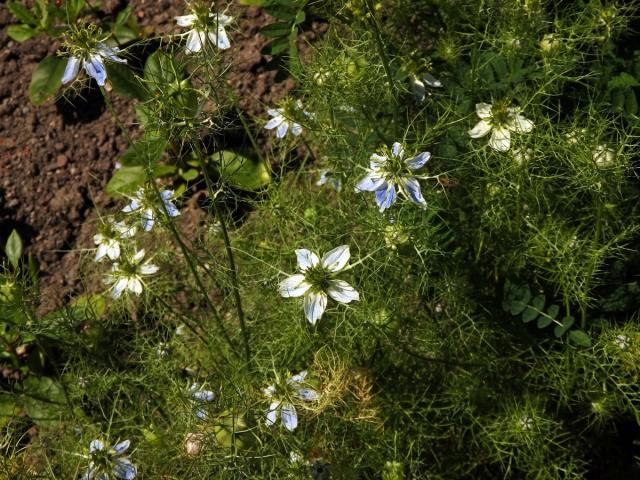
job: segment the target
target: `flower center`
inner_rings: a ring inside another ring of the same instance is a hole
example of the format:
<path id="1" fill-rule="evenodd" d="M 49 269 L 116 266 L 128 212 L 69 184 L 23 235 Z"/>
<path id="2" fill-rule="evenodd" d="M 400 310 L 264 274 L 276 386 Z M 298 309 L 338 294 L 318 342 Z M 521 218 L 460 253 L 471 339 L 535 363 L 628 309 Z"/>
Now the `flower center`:
<path id="1" fill-rule="evenodd" d="M 329 286 L 329 282 L 331 278 L 331 273 L 326 269 L 320 265 L 309 268 L 305 273 L 305 279 L 310 283 L 318 290 L 325 291 Z"/>

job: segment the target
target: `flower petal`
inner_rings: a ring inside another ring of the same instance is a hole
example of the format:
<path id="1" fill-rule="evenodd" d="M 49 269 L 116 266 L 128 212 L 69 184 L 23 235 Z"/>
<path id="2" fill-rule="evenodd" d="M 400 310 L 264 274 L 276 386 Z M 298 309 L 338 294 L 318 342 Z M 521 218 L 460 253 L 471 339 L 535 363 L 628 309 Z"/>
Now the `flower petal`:
<path id="1" fill-rule="evenodd" d="M 203 402 L 211 402 L 213 401 L 215 396 L 213 392 L 208 390 L 197 390 L 197 391 L 191 393 L 192 398 L 198 401 Z"/>
<path id="2" fill-rule="evenodd" d="M 305 315 L 308 321 L 313 325 L 322 317 L 327 305 L 327 295 L 323 292 L 308 292 L 304 298 L 303 304 Z"/>
<path id="3" fill-rule="evenodd" d="M 116 477 L 125 480 L 132 480 L 136 477 L 137 473 L 136 467 L 132 464 L 130 460 L 126 458 L 117 458 L 115 461 L 116 464 L 113 469 L 112 472 Z"/>
<path id="4" fill-rule="evenodd" d="M 366 191 L 375 191 L 379 189 L 384 183 L 384 178 L 380 177 L 377 173 L 370 172 L 361 179 L 355 187 L 355 193 Z"/>
<path id="5" fill-rule="evenodd" d="M 425 100 L 426 94 L 425 84 L 422 81 L 415 77 L 413 77 L 411 81 L 411 85 L 414 97 L 414 99 L 417 103 L 421 103 Z"/>
<path id="6" fill-rule="evenodd" d="M 396 198 L 396 193 L 395 188 L 393 184 L 389 183 L 386 189 L 380 189 L 376 191 L 376 201 L 380 211 L 381 212 L 388 208 L 395 202 Z"/>
<path id="7" fill-rule="evenodd" d="M 137 295 L 141 295 L 143 288 L 142 283 L 137 277 L 133 277 L 128 279 L 128 282 L 127 289 L 133 293 Z"/>
<path id="8" fill-rule="evenodd" d="M 129 440 L 125 440 L 113 446 L 113 449 L 117 455 L 121 455 L 123 453 L 128 449 L 130 445 L 130 441 Z"/>
<path id="9" fill-rule="evenodd" d="M 392 154 L 394 157 L 398 157 L 402 158 L 404 154 L 404 149 L 401 143 L 397 142 L 394 142 L 392 146 Z"/>
<path id="10" fill-rule="evenodd" d="M 97 54 L 90 56 L 89 61 L 84 61 L 84 67 L 87 73 L 90 77 L 94 78 L 99 86 L 104 86 L 107 76 L 106 70 L 101 56 Z"/>
<path id="11" fill-rule="evenodd" d="M 320 261 L 317 255 L 313 252 L 307 249 L 296 249 L 295 252 L 297 256 L 298 268 L 302 271 L 304 271 L 319 264 Z"/>
<path id="12" fill-rule="evenodd" d="M 288 130 L 289 126 L 289 122 L 285 119 L 280 124 L 277 129 L 276 134 L 277 138 L 284 138 Z"/>
<path id="13" fill-rule="evenodd" d="M 104 244 L 100 244 L 97 248 L 96 253 L 94 260 L 98 262 L 107 255 L 108 249 L 107 245 L 103 243 Z"/>
<path id="14" fill-rule="evenodd" d="M 359 294 L 351 285 L 344 281 L 340 280 L 331 280 L 328 289 L 327 287 L 327 292 L 330 297 L 336 301 L 342 303 L 347 304 L 353 301 L 359 301 Z"/>
<path id="15" fill-rule="evenodd" d="M 167 213 L 170 217 L 175 217 L 180 215 L 180 213 L 177 207 L 170 201 L 164 201 L 164 205 Z"/>
<path id="16" fill-rule="evenodd" d="M 102 451 L 104 448 L 104 443 L 100 440 L 95 439 L 90 442 L 89 451 L 91 453 L 93 453 L 97 451 Z"/>
<path id="17" fill-rule="evenodd" d="M 144 263 L 146 264 L 141 265 L 139 269 L 139 273 L 143 275 L 151 275 L 156 273 L 159 269 L 159 267 L 154 264 L 148 263 Z"/>
<path id="18" fill-rule="evenodd" d="M 491 131 L 492 127 L 490 123 L 484 120 L 480 120 L 472 129 L 467 132 L 471 138 L 480 138 L 485 136 Z"/>
<path id="19" fill-rule="evenodd" d="M 186 45 L 185 50 L 187 54 L 192 53 L 196 53 L 201 51 L 203 43 L 203 34 L 201 37 L 201 32 L 195 30 L 195 29 L 190 31 L 188 36 Z"/>
<path id="20" fill-rule="evenodd" d="M 111 296 L 115 299 L 119 299 L 122 294 L 127 287 L 129 281 L 125 278 L 121 278 L 116 281 L 116 282 L 112 289 Z"/>
<path id="21" fill-rule="evenodd" d="M 299 136 L 302 132 L 302 127 L 300 124 L 293 122 L 291 128 L 291 133 L 295 136 Z"/>
<path id="22" fill-rule="evenodd" d="M 416 156 L 411 159 L 407 159 L 405 162 L 409 169 L 416 170 L 424 166 L 431 156 L 431 152 L 422 152 Z"/>
<path id="23" fill-rule="evenodd" d="M 138 263 L 144 258 L 145 254 L 146 253 L 144 249 L 139 249 L 132 258 L 132 262 L 137 264 Z"/>
<path id="24" fill-rule="evenodd" d="M 264 128 L 270 130 L 277 127 L 285 120 L 283 116 L 277 112 L 275 112 L 276 114 L 267 123 Z"/>
<path id="25" fill-rule="evenodd" d="M 319 396 L 318 392 L 313 389 L 309 388 L 302 388 L 298 390 L 298 395 L 302 400 L 309 401 L 314 401 L 318 400 Z"/>
<path id="26" fill-rule="evenodd" d="M 282 423 L 289 431 L 293 431 L 297 426 L 298 422 L 297 413 L 295 407 L 290 403 L 286 402 L 282 404 L 281 411 Z"/>
<path id="27" fill-rule="evenodd" d="M 492 106 L 491 104 L 483 103 L 477 103 L 476 106 L 476 112 L 479 118 L 484 119 L 486 119 L 491 118 L 492 114 Z"/>
<path id="28" fill-rule="evenodd" d="M 197 18 L 198 17 L 194 14 L 188 14 L 190 15 L 176 16 L 175 19 L 176 21 L 178 26 L 183 27 L 188 27 L 192 25 Z"/>
<path id="29" fill-rule="evenodd" d="M 407 177 L 404 181 L 404 186 L 407 193 L 412 201 L 417 204 L 424 206 L 426 206 L 426 202 L 422 195 L 420 185 L 417 179 L 413 177 Z"/>
<path id="30" fill-rule="evenodd" d="M 275 401 L 270 404 L 269 410 L 267 411 L 265 423 L 268 426 L 272 426 L 277 420 L 278 414 L 278 410 L 280 405 L 280 401 Z"/>
<path id="31" fill-rule="evenodd" d="M 125 206 L 122 210 L 122 212 L 127 213 L 129 213 L 139 209 L 141 205 L 140 206 L 140 201 L 137 199 L 133 199 L 130 203 L 129 205 Z"/>
<path id="32" fill-rule="evenodd" d="M 142 227 L 144 231 L 151 231 L 154 225 L 155 221 L 155 217 L 153 209 L 147 208 L 142 212 L 141 217 Z"/>
<path id="33" fill-rule="evenodd" d="M 120 49 L 117 47 L 110 47 L 102 42 L 97 44 L 97 48 L 99 55 L 113 62 L 120 63 L 126 63 L 127 61 L 123 59 L 118 56 Z"/>
<path id="34" fill-rule="evenodd" d="M 342 245 L 335 248 L 325 254 L 322 259 L 322 266 L 328 270 L 333 273 L 337 272 L 343 269 L 346 265 L 350 257 L 350 251 L 348 245 Z"/>
<path id="35" fill-rule="evenodd" d="M 510 118 L 506 126 L 511 130 L 520 133 L 528 133 L 532 130 L 534 126 L 533 122 L 523 116 L 518 114 Z"/>
<path id="36" fill-rule="evenodd" d="M 306 370 L 304 370 L 300 372 L 299 373 L 292 376 L 287 380 L 287 383 L 291 385 L 296 384 L 298 384 L 303 383 L 308 373 Z"/>
<path id="37" fill-rule="evenodd" d="M 216 33 L 212 32 L 209 32 L 208 36 L 211 43 L 215 45 L 220 49 L 225 50 L 223 49 L 228 49 L 231 47 L 229 39 L 224 28 L 221 27 L 216 30 Z"/>
<path id="38" fill-rule="evenodd" d="M 424 81 L 427 85 L 431 87 L 438 88 L 442 87 L 442 82 L 429 73 L 426 73 L 423 77 Z"/>
<path id="39" fill-rule="evenodd" d="M 306 293 L 312 285 L 306 281 L 304 274 L 297 274 L 288 277 L 279 284 L 279 291 L 281 296 L 286 298 L 295 297 L 299 297 Z"/>
<path id="40" fill-rule="evenodd" d="M 120 254 L 120 245 L 117 241 L 113 240 L 109 240 L 107 244 L 107 249 L 106 253 L 110 260 L 116 260 L 119 258 Z"/>
<path id="41" fill-rule="evenodd" d="M 75 79 L 78 74 L 80 68 L 81 62 L 80 58 L 74 57 L 70 57 L 67 62 L 63 76 L 61 80 L 61 84 L 64 85 L 69 83 Z"/>
<path id="42" fill-rule="evenodd" d="M 510 147 L 510 130 L 506 127 L 500 127 L 494 129 L 491 136 L 489 143 L 490 147 L 497 151 L 504 152 L 508 151 Z"/>

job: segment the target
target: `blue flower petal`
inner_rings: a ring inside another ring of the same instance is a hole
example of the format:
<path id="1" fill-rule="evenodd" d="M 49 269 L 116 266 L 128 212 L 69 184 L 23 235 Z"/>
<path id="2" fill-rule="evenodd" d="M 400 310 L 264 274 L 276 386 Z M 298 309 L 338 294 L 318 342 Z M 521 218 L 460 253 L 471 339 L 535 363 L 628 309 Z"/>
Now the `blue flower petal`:
<path id="1" fill-rule="evenodd" d="M 395 188 L 393 184 L 388 184 L 387 189 L 380 189 L 376 191 L 376 202 L 380 209 L 380 212 L 382 212 L 389 207 L 395 202 L 396 198 L 396 193 Z"/>
<path id="2" fill-rule="evenodd" d="M 426 202 L 422 195 L 420 185 L 417 179 L 413 177 L 409 177 L 405 179 L 404 186 L 410 198 L 413 202 L 422 206 L 426 206 Z"/>
<path id="3" fill-rule="evenodd" d="M 107 76 L 106 70 L 104 64 L 100 55 L 92 55 L 89 61 L 84 61 L 84 67 L 87 73 L 90 77 L 94 78 L 99 86 L 104 86 Z"/>
<path id="4" fill-rule="evenodd" d="M 431 156 L 431 152 L 423 152 L 410 159 L 406 160 L 406 164 L 410 170 L 416 170 L 424 166 Z"/>
<path id="5" fill-rule="evenodd" d="M 80 59 L 76 57 L 70 57 L 67 62 L 63 76 L 61 80 L 61 84 L 64 85 L 74 80 L 78 74 L 81 63 Z"/>

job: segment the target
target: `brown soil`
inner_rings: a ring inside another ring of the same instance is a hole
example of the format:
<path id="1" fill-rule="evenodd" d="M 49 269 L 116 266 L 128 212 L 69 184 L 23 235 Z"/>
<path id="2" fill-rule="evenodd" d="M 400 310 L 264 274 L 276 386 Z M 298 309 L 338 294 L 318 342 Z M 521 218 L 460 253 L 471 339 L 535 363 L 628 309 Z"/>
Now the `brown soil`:
<path id="1" fill-rule="evenodd" d="M 62 99 L 36 108 L 28 99 L 28 87 L 32 71 L 40 60 L 56 51 L 59 46 L 43 36 L 19 44 L 8 37 L 4 27 L 15 22 L 6 7 L 0 4 L 0 151 L 0 246 L 4 245 L 13 228 L 19 232 L 31 254 L 39 261 L 41 270 L 41 311 L 45 312 L 62 306 L 68 297 L 80 291 L 78 252 L 90 248 L 96 213 L 114 206 L 114 202 L 103 191 L 119 158 L 127 147 L 127 142 L 95 88 L 85 95 L 86 101 L 70 104 Z M 227 54 L 233 66 L 228 77 L 241 99 L 241 106 L 250 117 L 264 115 L 264 106 L 274 104 L 294 86 L 291 80 L 278 83 L 274 82 L 275 72 L 264 69 L 267 59 L 260 52 L 266 41 L 257 31 L 271 19 L 258 8 L 235 8 L 236 27 L 231 36 L 233 47 Z M 112 15 L 131 3 L 142 26 L 151 26 L 158 34 L 174 30 L 173 16 L 183 13 L 183 2 L 166 0 L 135 0 L 130 2 L 104 0 L 102 14 Z M 116 100 L 115 108 L 120 118 L 135 131 L 133 102 Z M 307 40 L 313 40 L 325 25 L 314 25 L 314 31 L 306 33 Z M 196 202 L 188 202 L 189 208 L 197 208 Z M 191 213 L 188 218 L 198 218 Z"/>

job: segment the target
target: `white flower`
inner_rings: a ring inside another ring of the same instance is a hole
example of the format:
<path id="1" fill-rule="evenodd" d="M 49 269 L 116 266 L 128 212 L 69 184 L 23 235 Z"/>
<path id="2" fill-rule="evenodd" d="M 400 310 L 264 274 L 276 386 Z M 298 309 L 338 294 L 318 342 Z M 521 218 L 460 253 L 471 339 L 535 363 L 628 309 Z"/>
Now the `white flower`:
<path id="1" fill-rule="evenodd" d="M 297 100 L 294 107 L 273 109 L 268 109 L 267 111 L 268 115 L 272 117 L 267 123 L 264 128 L 269 130 L 276 129 L 276 134 L 277 138 L 284 138 L 289 130 L 295 136 L 299 136 L 302 132 L 302 126 L 298 123 L 292 120 L 292 110 L 298 110 L 306 117 L 311 118 L 315 115 L 304 110 L 301 101 Z"/>
<path id="2" fill-rule="evenodd" d="M 145 253 L 144 249 L 140 249 L 132 258 L 125 258 L 123 262 L 117 262 L 112 265 L 112 269 L 105 279 L 105 283 L 112 284 L 111 289 L 111 296 L 116 299 L 120 297 L 125 292 L 130 292 L 138 295 L 142 292 L 144 283 L 142 277 L 154 274 L 160 269 L 155 265 L 148 262 L 142 263 Z"/>
<path id="3" fill-rule="evenodd" d="M 370 166 L 367 173 L 354 188 L 356 192 L 368 191 L 375 192 L 376 202 L 381 212 L 393 205 L 397 197 L 396 190 L 408 199 L 422 207 L 426 207 L 426 202 L 422 195 L 419 181 L 414 175 L 415 171 L 423 167 L 431 156 L 431 152 L 423 152 L 411 158 L 404 159 L 404 147 L 399 142 L 395 142 L 390 150 L 381 155 L 373 153 L 370 158 Z"/>
<path id="4" fill-rule="evenodd" d="M 303 305 L 306 318 L 311 324 L 315 324 L 322 316 L 327 306 L 328 295 L 336 301 L 345 304 L 359 300 L 359 294 L 353 287 L 346 282 L 334 278 L 335 274 L 344 269 L 350 257 L 349 247 L 345 244 L 326 253 L 321 260 L 316 254 L 306 249 L 299 249 L 295 250 L 297 257 L 298 267 L 301 273 L 290 276 L 279 284 L 279 292 L 284 298 L 304 296 Z"/>
<path id="5" fill-rule="evenodd" d="M 201 419 L 206 419 L 207 414 L 203 404 L 214 401 L 215 395 L 212 391 L 203 389 L 201 385 L 197 383 L 193 383 L 190 387 L 188 393 L 192 400 L 198 404 L 198 407 L 195 413 L 196 416 Z"/>
<path id="6" fill-rule="evenodd" d="M 478 103 L 476 106 L 476 113 L 481 120 L 468 132 L 471 138 L 480 138 L 485 136 L 492 131 L 489 146 L 497 151 L 504 152 L 508 151 L 511 145 L 511 131 L 521 133 L 527 133 L 531 131 L 534 126 L 532 122 L 521 115 L 519 107 L 494 109 L 491 104 L 483 103 Z"/>
<path id="7" fill-rule="evenodd" d="M 218 13 L 209 12 L 207 22 L 201 22 L 197 14 L 191 14 L 175 17 L 178 26 L 183 27 L 195 27 L 185 34 L 188 37 L 185 49 L 187 54 L 200 52 L 207 41 L 211 44 L 222 50 L 230 48 L 230 42 L 225 29 L 233 21 L 233 17 Z"/>
<path id="8" fill-rule="evenodd" d="M 425 100 L 426 94 L 426 90 L 425 85 L 434 88 L 439 88 L 443 86 L 441 81 L 437 79 L 429 73 L 425 73 L 421 78 L 415 75 L 411 75 L 410 81 L 414 96 L 414 98 L 417 103 L 421 103 Z"/>
<path id="9" fill-rule="evenodd" d="M 108 480 L 111 473 L 116 479 L 127 480 L 133 480 L 137 474 L 137 470 L 130 460 L 122 455 L 130 446 L 130 440 L 122 441 L 107 449 L 102 441 L 98 440 L 91 440 L 89 450 L 91 460 L 86 471 L 81 478 L 81 480 Z"/>
<path id="10" fill-rule="evenodd" d="M 101 261 L 105 256 L 112 260 L 116 260 L 120 256 L 121 244 L 121 240 L 130 238 L 136 234 L 136 227 L 127 225 L 123 222 L 113 222 L 109 221 L 102 225 L 101 232 L 94 235 L 93 240 L 97 248 L 95 257 L 95 261 Z"/>
<path id="11" fill-rule="evenodd" d="M 630 344 L 630 340 L 628 336 L 624 335 L 617 335 L 614 341 L 615 345 L 622 350 L 626 349 L 628 348 Z"/>
<path id="12" fill-rule="evenodd" d="M 316 183 L 317 186 L 322 186 L 328 183 L 335 191 L 340 192 L 342 188 L 342 183 L 340 179 L 335 177 L 331 171 L 325 169 L 320 171 L 320 177 Z"/>
<path id="13" fill-rule="evenodd" d="M 290 377 L 284 385 L 271 385 L 263 390 L 264 395 L 270 399 L 270 406 L 266 413 L 266 418 L 265 422 L 267 426 L 271 426 L 275 424 L 280 414 L 282 423 L 289 431 L 293 431 L 297 427 L 298 419 L 296 408 L 290 400 L 293 397 L 309 402 L 318 400 L 319 396 L 318 392 L 312 388 L 302 387 L 307 375 L 307 371 L 303 371 Z M 276 393 L 280 391 L 280 396 Z"/>
<path id="14" fill-rule="evenodd" d="M 616 152 L 605 145 L 598 145 L 594 150 L 592 154 L 593 161 L 595 162 L 598 167 L 603 168 L 611 167 L 615 164 L 616 156 Z"/>
<path id="15" fill-rule="evenodd" d="M 93 51 L 87 53 L 86 59 L 74 56 L 69 57 L 61 81 L 62 85 L 68 84 L 76 78 L 79 72 L 80 66 L 83 66 L 86 72 L 90 77 L 94 78 L 99 86 L 104 86 L 107 78 L 107 72 L 104 64 L 104 60 L 119 63 L 126 63 L 126 60 L 118 57 L 120 51 L 118 47 L 110 47 L 100 41 Z"/>
<path id="16" fill-rule="evenodd" d="M 121 212 L 130 213 L 138 212 L 141 216 L 142 227 L 145 231 L 149 231 L 154 227 L 156 212 L 160 212 L 160 214 L 168 213 L 169 217 L 174 217 L 180 215 L 180 213 L 172 201 L 174 192 L 171 190 L 165 190 L 160 193 L 164 206 L 158 205 L 157 196 L 154 189 L 146 189 L 141 187 L 134 195 L 129 205 L 123 208 Z"/>

